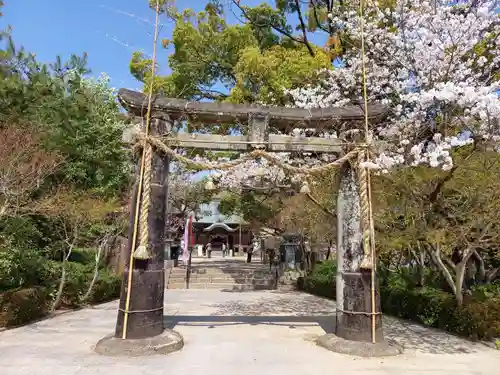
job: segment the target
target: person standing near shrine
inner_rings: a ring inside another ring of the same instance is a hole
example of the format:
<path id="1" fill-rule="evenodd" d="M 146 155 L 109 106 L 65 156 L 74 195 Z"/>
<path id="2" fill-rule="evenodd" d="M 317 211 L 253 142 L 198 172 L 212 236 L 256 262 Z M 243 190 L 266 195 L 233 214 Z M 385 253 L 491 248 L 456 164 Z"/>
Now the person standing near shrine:
<path id="1" fill-rule="evenodd" d="M 225 257 L 227 252 L 227 247 L 225 242 L 223 242 L 222 245 L 222 256 Z"/>
<path id="2" fill-rule="evenodd" d="M 254 246 L 252 245 L 248 248 L 247 253 L 247 263 L 251 263 L 253 251 L 254 251 Z"/>

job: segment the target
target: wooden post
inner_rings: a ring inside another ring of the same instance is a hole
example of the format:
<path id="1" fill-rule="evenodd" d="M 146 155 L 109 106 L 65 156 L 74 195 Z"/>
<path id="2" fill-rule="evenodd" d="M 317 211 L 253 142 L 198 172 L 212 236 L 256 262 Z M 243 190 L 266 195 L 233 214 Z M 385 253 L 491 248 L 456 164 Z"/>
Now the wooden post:
<path id="1" fill-rule="evenodd" d="M 134 259 L 133 264 L 130 300 L 126 339 L 136 339 L 152 337 L 160 334 L 164 331 L 163 318 L 164 288 L 165 279 L 164 274 L 164 241 L 165 219 L 165 189 L 164 184 L 166 179 L 165 156 L 153 150 L 153 157 L 151 173 L 151 202 L 148 216 L 149 238 L 149 252 L 153 258 L 145 260 Z M 138 182 L 136 181 L 131 204 L 130 218 L 129 239 L 118 314 L 115 333 L 115 337 L 122 338 L 124 327 L 124 321 L 130 264 L 130 254 L 137 247 L 140 240 L 139 235 L 135 245 L 132 242 Z M 164 134 L 167 129 L 167 123 L 156 119 L 150 123 L 150 135 Z"/>
<path id="2" fill-rule="evenodd" d="M 337 307 L 336 318 L 336 335 L 345 339 L 356 341 L 372 342 L 371 290 L 371 270 L 362 270 L 360 266 L 363 259 L 363 241 L 362 236 L 359 185 L 356 170 L 347 162 L 340 172 L 340 180 L 337 207 L 337 265 L 336 288 L 336 303 Z M 379 313 L 376 317 L 375 342 L 383 342 L 382 317 Z M 380 313 L 380 297 L 377 280 L 375 283 L 375 311 Z"/>
<path id="3" fill-rule="evenodd" d="M 170 156 L 165 155 L 164 160 L 164 168 L 165 178 L 164 182 L 165 194 L 165 225 L 164 229 L 165 241 L 165 251 L 167 260 L 169 261 L 172 259 L 171 252 L 172 241 L 171 234 L 171 224 L 170 201 L 170 195 L 169 184 L 170 180 L 169 176 L 170 170 Z"/>

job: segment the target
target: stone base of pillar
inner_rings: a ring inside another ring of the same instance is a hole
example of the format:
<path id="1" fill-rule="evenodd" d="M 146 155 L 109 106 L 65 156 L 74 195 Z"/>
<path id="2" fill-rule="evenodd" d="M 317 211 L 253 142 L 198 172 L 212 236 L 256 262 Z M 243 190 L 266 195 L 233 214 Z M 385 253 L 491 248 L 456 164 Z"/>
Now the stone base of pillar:
<path id="1" fill-rule="evenodd" d="M 165 355 L 182 349 L 184 345 L 183 337 L 178 333 L 170 329 L 165 329 L 162 333 L 156 336 L 142 339 L 123 339 L 115 337 L 115 334 L 111 334 L 105 337 L 98 342 L 95 347 L 95 352 L 99 354 L 114 357 L 119 357 L 121 356 L 132 357 L 158 355 Z"/>
<path id="2" fill-rule="evenodd" d="M 155 270 L 147 270 L 133 269 L 130 300 L 128 322 L 126 335 L 127 339 L 143 339 L 153 337 L 160 335 L 164 330 L 163 317 L 164 299 L 165 277 L 164 264 L 161 269 Z M 115 335 L 118 339 L 122 337 L 126 305 L 129 271 L 125 269 L 121 289 L 121 293 Z M 137 264 L 145 261 L 136 260 Z"/>
<path id="3" fill-rule="evenodd" d="M 374 287 L 374 315 L 372 311 L 372 288 L 371 271 L 349 272 L 344 271 L 337 274 L 337 304 L 335 334 L 328 334 L 320 337 L 317 341 L 318 345 L 334 352 L 363 357 L 379 357 L 396 355 L 403 353 L 403 348 L 399 345 L 390 343 L 384 339 L 379 289 L 376 277 Z M 375 331 L 373 332 L 373 319 L 375 322 Z M 373 343 L 373 333 L 375 334 L 375 343 Z"/>
<path id="4" fill-rule="evenodd" d="M 341 295 L 337 302 L 336 323 L 336 335 L 347 340 L 369 342 L 373 342 L 372 331 L 373 318 L 372 309 L 371 271 L 362 271 L 360 272 L 343 272 L 340 274 L 341 280 L 338 287 Z M 379 290 L 377 281 L 374 288 L 375 306 L 375 342 L 384 341 Z"/>
<path id="5" fill-rule="evenodd" d="M 319 337 L 316 341 L 318 345 L 333 352 L 354 356 L 363 357 L 381 357 L 394 356 L 403 353 L 403 348 L 399 345 L 395 343 L 390 343 L 386 341 L 377 342 L 374 344 L 370 342 L 347 340 L 333 334 L 327 334 Z"/>

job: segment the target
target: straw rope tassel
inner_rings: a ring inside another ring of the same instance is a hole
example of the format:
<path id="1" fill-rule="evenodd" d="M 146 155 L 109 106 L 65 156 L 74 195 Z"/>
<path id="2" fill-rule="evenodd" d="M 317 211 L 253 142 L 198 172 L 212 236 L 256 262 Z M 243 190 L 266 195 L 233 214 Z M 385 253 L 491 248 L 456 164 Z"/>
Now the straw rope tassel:
<path id="1" fill-rule="evenodd" d="M 364 269 L 372 269 L 373 265 L 373 262 L 371 254 L 371 234 L 370 211 L 369 191 L 368 180 L 368 170 L 361 165 L 362 162 L 367 161 L 365 157 L 366 153 L 358 152 L 357 167 L 359 185 L 361 222 L 363 243 L 363 259 L 360 267 Z"/>
<path id="2" fill-rule="evenodd" d="M 140 232 L 140 244 L 134 252 L 134 258 L 143 260 L 152 258 L 148 250 L 149 233 L 148 222 L 148 218 L 150 205 L 151 189 L 151 173 L 153 154 L 153 150 L 151 144 L 147 143 L 145 146 L 144 153 L 145 162 L 144 166 L 143 187 L 142 192 L 139 224 Z"/>

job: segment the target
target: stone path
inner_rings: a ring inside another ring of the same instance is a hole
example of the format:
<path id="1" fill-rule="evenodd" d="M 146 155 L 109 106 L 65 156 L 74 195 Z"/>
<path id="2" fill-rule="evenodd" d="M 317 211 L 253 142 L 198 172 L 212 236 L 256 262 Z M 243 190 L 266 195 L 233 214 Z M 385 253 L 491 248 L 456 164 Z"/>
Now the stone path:
<path id="1" fill-rule="evenodd" d="M 406 349 L 402 356 L 380 359 L 363 359 L 332 353 L 315 345 L 314 338 L 333 329 L 334 302 L 302 293 L 255 292 L 233 293 L 205 290 L 173 290 L 166 293 L 166 323 L 184 336 L 185 348 L 171 355 L 142 358 L 110 358 L 96 355 L 91 348 L 100 339 L 114 330 L 117 302 L 65 314 L 27 326 L 0 333 L 0 375 L 93 374 L 119 375 L 164 374 L 215 375 L 317 375 L 323 372 L 346 375 L 355 374 L 454 374 L 495 374 L 500 367 L 500 353 L 479 343 L 472 343 L 441 332 L 385 317 L 386 336 L 401 343 Z"/>

